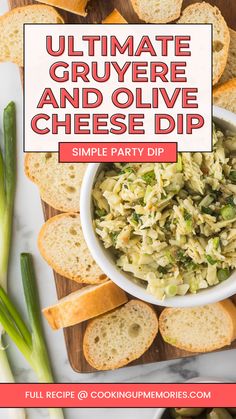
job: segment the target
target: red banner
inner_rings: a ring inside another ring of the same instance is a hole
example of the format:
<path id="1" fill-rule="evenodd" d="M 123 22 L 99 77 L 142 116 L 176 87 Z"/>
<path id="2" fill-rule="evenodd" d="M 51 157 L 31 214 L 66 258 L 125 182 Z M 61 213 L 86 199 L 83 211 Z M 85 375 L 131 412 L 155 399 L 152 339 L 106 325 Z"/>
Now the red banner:
<path id="1" fill-rule="evenodd" d="M 176 162 L 177 158 L 177 143 L 173 142 L 169 143 L 152 143 L 140 142 L 136 143 L 108 142 L 101 143 L 93 142 L 80 143 L 76 142 L 68 142 L 66 143 L 59 143 L 59 160 L 61 163 L 66 162 L 70 163 L 75 162 L 97 162 L 95 163 L 104 162 Z"/>
<path id="2" fill-rule="evenodd" d="M 141 384 L 121 383 L 117 384 L 113 383 L 95 384 L 61 384 L 0 384 L 0 408 L 7 407 L 64 407 L 87 408 L 91 407 L 104 408 L 108 407 L 115 408 L 126 408 L 143 407 L 147 408 L 158 407 L 236 407 L 236 401 L 235 397 L 236 391 L 236 384 L 161 384 L 149 383 Z"/>

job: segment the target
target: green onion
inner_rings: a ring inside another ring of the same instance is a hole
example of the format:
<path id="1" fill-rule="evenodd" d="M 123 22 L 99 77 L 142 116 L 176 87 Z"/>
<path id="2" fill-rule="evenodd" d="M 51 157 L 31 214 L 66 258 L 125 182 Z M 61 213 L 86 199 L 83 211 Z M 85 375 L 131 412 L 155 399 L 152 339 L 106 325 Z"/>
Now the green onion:
<path id="1" fill-rule="evenodd" d="M 236 215 L 236 210 L 235 206 L 231 205 L 232 204 L 227 204 L 227 205 L 222 208 L 221 208 L 220 212 L 222 217 L 224 220 L 228 220 L 233 219 Z"/>
<path id="2" fill-rule="evenodd" d="M 177 292 L 178 288 L 177 290 L 177 285 L 171 284 L 172 285 L 167 285 L 169 286 L 165 287 L 165 293 L 167 297 L 172 297 L 176 296 Z"/>
<path id="3" fill-rule="evenodd" d="M 181 154 L 178 154 L 178 157 L 176 165 L 176 169 L 178 172 L 182 172 L 183 168 L 182 159 Z"/>
<path id="4" fill-rule="evenodd" d="M 213 240 L 213 246 L 216 251 L 218 249 L 220 244 L 220 240 L 219 237 L 214 237 Z"/>
<path id="5" fill-rule="evenodd" d="M 11 243 L 12 227 L 16 180 L 16 116 L 15 105 L 12 101 L 4 110 L 3 119 L 4 147 L 4 153 L 0 147 L 0 286 L 5 289 L 7 288 L 8 267 L 9 261 Z M 6 382 L 11 383 L 15 381 L 11 370 L 6 351 L 4 348 L 3 336 L 4 330 L 0 329 L 0 376 L 1 382 Z M 25 409 L 20 408 L 11 409 L 11 417 L 15 419 L 26 419 Z"/>
<path id="6" fill-rule="evenodd" d="M 148 185 L 152 185 L 154 183 L 155 179 L 155 173 L 153 169 L 152 171 L 150 171 L 146 173 L 143 176 L 142 174 L 142 178 Z"/>
<path id="7" fill-rule="evenodd" d="M 35 276 L 33 266 L 31 255 L 27 254 L 21 254 L 21 272 L 25 298 L 30 326 L 30 330 L 20 314 L 2 287 L 0 287 L 0 322 L 11 339 L 15 344 L 37 375 L 39 382 L 44 383 L 53 383 L 53 377 L 48 354 L 44 338 L 41 320 L 41 314 Z M 49 413 L 51 419 L 64 419 L 63 411 L 58 408 L 50 408 Z"/>
<path id="8" fill-rule="evenodd" d="M 203 198 L 199 204 L 200 207 L 205 207 L 203 208 L 207 207 L 207 209 L 209 205 L 214 201 L 214 197 L 211 195 L 209 194 L 207 195 Z"/>
<path id="9" fill-rule="evenodd" d="M 0 149 L 0 283 L 6 290 L 7 280 L 7 275 L 11 241 L 12 225 L 14 203 L 16 179 L 16 135 L 15 106 L 12 101 L 5 109 L 3 118 L 4 132 L 4 158 Z"/>
<path id="10" fill-rule="evenodd" d="M 169 264 L 171 264 L 171 265 L 175 263 L 175 260 L 173 256 L 169 250 L 166 250 L 165 253 L 165 255 L 168 260 Z"/>
<path id="11" fill-rule="evenodd" d="M 209 264 L 213 265 L 217 263 L 217 261 L 213 259 L 210 255 L 206 255 L 206 259 Z"/>
<path id="12" fill-rule="evenodd" d="M 230 274 L 230 271 L 227 269 L 219 269 L 217 272 L 217 276 L 219 281 L 222 282 L 229 278 Z"/>

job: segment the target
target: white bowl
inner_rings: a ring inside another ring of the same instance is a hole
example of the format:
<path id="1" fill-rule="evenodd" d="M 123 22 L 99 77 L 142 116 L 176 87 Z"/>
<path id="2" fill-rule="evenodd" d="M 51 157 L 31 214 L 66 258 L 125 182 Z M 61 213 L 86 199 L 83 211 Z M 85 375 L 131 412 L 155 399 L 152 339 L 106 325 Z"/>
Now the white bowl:
<path id="1" fill-rule="evenodd" d="M 219 301 L 229 297 L 236 293 L 236 271 L 225 281 L 219 284 L 200 291 L 196 294 L 187 294 L 183 296 L 177 296 L 163 300 L 156 299 L 153 295 L 149 294 L 141 284 L 134 282 L 132 275 L 124 272 L 116 266 L 115 261 L 110 251 L 104 248 L 103 244 L 98 238 L 94 230 L 93 223 L 93 215 L 92 192 L 93 186 L 98 173 L 101 169 L 102 163 L 90 163 L 86 171 L 81 188 L 81 220 L 84 236 L 89 249 L 94 259 L 108 277 L 120 287 L 130 294 L 140 299 L 155 305 L 174 307 L 190 307 L 203 305 Z M 236 132 L 236 114 L 214 106 L 213 112 L 213 116 L 216 123 L 223 128 L 227 128 Z"/>

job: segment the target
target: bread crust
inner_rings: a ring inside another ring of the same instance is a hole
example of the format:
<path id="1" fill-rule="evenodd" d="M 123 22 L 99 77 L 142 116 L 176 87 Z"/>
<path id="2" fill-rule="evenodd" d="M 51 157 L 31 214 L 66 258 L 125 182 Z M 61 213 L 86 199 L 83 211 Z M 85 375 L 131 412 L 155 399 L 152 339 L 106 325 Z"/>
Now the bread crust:
<path id="1" fill-rule="evenodd" d="M 28 179 L 38 186 L 40 195 L 42 200 L 50 206 L 57 210 L 65 213 L 70 212 L 80 213 L 80 203 L 79 196 L 80 190 L 79 186 L 81 186 L 84 172 L 87 168 L 83 168 L 87 165 L 84 163 L 80 164 L 85 166 L 79 169 L 82 173 L 79 179 L 79 175 L 77 172 L 76 177 L 78 174 L 78 179 L 76 185 L 78 186 L 78 190 L 76 193 L 76 199 L 72 199 L 71 201 L 67 201 L 64 199 L 62 199 L 63 190 L 60 189 L 56 195 L 51 193 L 51 185 L 48 189 L 48 184 L 37 179 L 33 175 L 33 170 L 30 170 L 31 166 L 30 161 L 34 156 L 35 153 L 26 153 L 24 160 L 24 172 Z M 38 153 L 41 154 L 46 154 L 44 153 Z"/>
<path id="2" fill-rule="evenodd" d="M 117 9 L 115 9 L 101 22 L 104 24 L 121 23 L 127 24 L 128 23 L 120 13 Z"/>
<path id="3" fill-rule="evenodd" d="M 221 305 L 224 310 L 226 310 L 232 321 L 233 325 L 233 332 L 232 339 L 230 343 L 236 339 L 236 307 L 232 300 L 231 299 L 227 299 L 217 303 Z"/>
<path id="4" fill-rule="evenodd" d="M 58 267 L 58 265 L 50 258 L 45 250 L 43 243 L 44 234 L 49 224 L 53 224 L 56 221 L 64 218 L 69 217 L 79 218 L 79 214 L 70 212 L 71 213 L 67 213 L 59 214 L 47 220 L 42 227 L 39 233 L 38 238 L 38 247 L 41 255 L 44 259 L 57 273 L 66 278 L 82 284 L 100 284 L 104 282 L 108 279 L 106 275 L 101 273 L 102 274 L 98 277 L 94 277 L 89 280 L 88 278 L 85 279 L 80 275 L 73 276 L 67 271 Z"/>
<path id="5" fill-rule="evenodd" d="M 70 12 L 73 13 L 77 14 L 84 17 L 87 16 L 86 7 L 88 0 L 62 0 L 36 0 L 41 3 L 45 3 L 52 6 L 57 7 Z"/>
<path id="6" fill-rule="evenodd" d="M 215 98 L 219 98 L 226 93 L 231 93 L 232 91 L 236 91 L 236 78 L 232 78 L 234 79 L 228 80 L 228 81 L 224 83 L 219 85 L 219 86 L 214 87 L 213 92 L 213 99 Z"/>
<path id="7" fill-rule="evenodd" d="M 140 300 L 133 299 L 128 302 L 125 306 L 130 305 L 141 306 L 146 308 L 153 317 L 154 322 L 155 324 L 152 331 L 144 351 L 138 351 L 138 347 L 134 348 L 133 355 L 129 357 L 129 361 L 125 357 L 118 362 L 105 367 L 102 363 L 100 364 L 96 363 L 90 355 L 90 344 L 89 340 L 90 336 L 89 336 L 95 324 L 99 321 L 99 317 L 95 319 L 89 321 L 84 335 L 83 342 L 83 352 L 86 359 L 89 364 L 94 368 L 98 370 L 111 370 L 115 369 L 120 368 L 141 357 L 149 348 L 152 344 L 158 332 L 158 318 L 156 313 L 154 309 L 148 304 Z"/>
<path id="8" fill-rule="evenodd" d="M 180 17 L 181 11 L 181 7 L 183 0 L 176 0 L 177 3 L 180 4 L 179 11 L 175 11 L 177 12 L 171 14 L 168 19 L 158 19 L 152 20 L 152 23 L 164 23 L 171 22 L 178 19 Z M 138 5 L 138 1 L 136 0 L 131 0 L 131 4 L 132 4 L 134 10 L 140 19 L 142 20 L 141 13 L 140 9 Z M 145 22 L 151 23 L 151 21 L 147 21 Z"/>
<path id="9" fill-rule="evenodd" d="M 61 212 L 65 213 L 69 212 L 76 213 L 80 214 L 80 208 L 79 204 L 74 206 L 70 205 L 67 209 L 66 206 L 58 202 L 56 203 L 55 199 L 51 199 L 50 195 L 47 190 L 48 189 L 41 187 L 43 186 L 36 185 L 38 186 L 41 199 L 41 200 L 53 208 Z"/>
<path id="10" fill-rule="evenodd" d="M 119 288 L 116 284 L 109 280 L 109 281 L 94 287 L 87 292 L 79 295 L 73 301 L 69 299 L 67 300 L 59 300 L 55 305 L 42 309 L 43 313 L 52 329 L 56 330 L 65 327 L 71 326 L 103 314 L 116 308 L 126 303 L 128 300 L 127 296 L 123 290 Z M 91 286 L 87 287 L 83 287 L 83 291 Z M 77 292 L 71 294 L 71 296 L 76 293 Z"/>
<path id="11" fill-rule="evenodd" d="M 227 61 L 226 66 L 222 75 L 219 81 L 220 84 L 224 83 L 233 78 L 236 77 L 236 56 L 235 52 L 236 50 L 236 31 L 230 28 L 229 29 L 230 37 L 230 41 Z"/>
<path id="12" fill-rule="evenodd" d="M 2 24 L 3 29 L 5 25 L 7 25 L 8 20 L 20 13 L 24 12 L 26 10 L 31 10 L 33 14 L 34 10 L 37 10 L 37 14 L 40 10 L 41 9 L 44 13 L 45 11 L 54 15 L 55 19 L 56 21 L 56 19 L 60 20 L 60 23 L 64 23 L 64 19 L 62 17 L 57 11 L 56 9 L 50 6 L 41 4 L 36 4 L 38 5 L 30 5 L 13 8 L 13 9 L 5 13 L 4 15 L 0 16 L 0 29 Z M 13 62 L 17 65 L 21 67 L 23 66 L 22 57 L 18 57 L 11 61 Z M 0 57 L 0 62 L 4 62 L 6 60 L 3 56 L 1 59 Z"/>
<path id="13" fill-rule="evenodd" d="M 161 334 L 164 341 L 182 350 L 188 351 L 194 353 L 205 353 L 213 351 L 222 348 L 231 344 L 236 337 L 236 308 L 231 300 L 224 300 L 215 304 L 225 311 L 225 314 L 229 321 L 231 332 L 227 339 L 222 340 L 221 344 L 217 345 L 210 345 L 206 348 L 202 348 L 202 351 L 198 348 L 193 349 L 192 346 L 190 346 L 183 344 L 178 340 L 174 344 L 168 341 L 165 337 L 165 319 L 168 318 L 171 313 L 177 309 L 173 308 L 165 308 L 162 312 L 159 318 L 159 329 Z"/>
<path id="14" fill-rule="evenodd" d="M 24 162 L 24 172 L 27 177 L 34 183 L 36 183 L 35 180 L 35 178 L 30 174 L 29 165 L 29 161 L 31 157 L 31 153 L 25 153 Z"/>
<path id="15" fill-rule="evenodd" d="M 212 13 L 214 11 L 212 10 L 217 11 L 218 18 L 222 19 L 221 20 L 221 24 L 223 32 L 225 46 L 224 44 L 224 54 L 221 60 L 220 64 L 221 64 L 219 72 L 217 73 L 213 79 L 213 85 L 215 85 L 219 80 L 223 73 L 226 66 L 228 55 L 230 40 L 230 36 L 229 29 L 225 20 L 221 13 L 220 9 L 218 7 L 210 5 L 209 3 L 203 2 L 201 3 L 195 3 L 190 5 L 184 9 L 178 23 L 184 23 L 184 21 L 183 21 L 186 14 L 190 14 L 196 10 L 197 9 L 201 8 L 202 11 L 204 9 Z"/>

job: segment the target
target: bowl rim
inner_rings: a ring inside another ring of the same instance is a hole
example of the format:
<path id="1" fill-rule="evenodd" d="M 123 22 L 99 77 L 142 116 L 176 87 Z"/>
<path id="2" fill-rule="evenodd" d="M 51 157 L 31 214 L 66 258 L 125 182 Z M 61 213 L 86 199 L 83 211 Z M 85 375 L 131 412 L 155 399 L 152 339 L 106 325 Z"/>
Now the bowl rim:
<path id="1" fill-rule="evenodd" d="M 149 303 L 165 307 L 194 307 L 217 302 L 227 298 L 236 293 L 236 271 L 225 281 L 212 287 L 202 290 L 195 294 L 187 294 L 183 296 L 177 296 L 160 300 L 156 298 L 151 294 L 147 292 L 145 288 L 128 278 L 128 274 L 124 273 L 112 262 L 107 250 L 103 246 L 96 234 L 94 230 L 92 216 L 92 190 L 98 169 L 102 163 L 89 163 L 85 172 L 81 187 L 80 200 L 80 210 L 81 224 L 84 237 L 92 256 L 98 265 L 109 278 L 121 288 L 136 298 L 140 299 Z M 213 109 L 213 118 L 236 129 L 236 114 L 214 106 Z"/>

